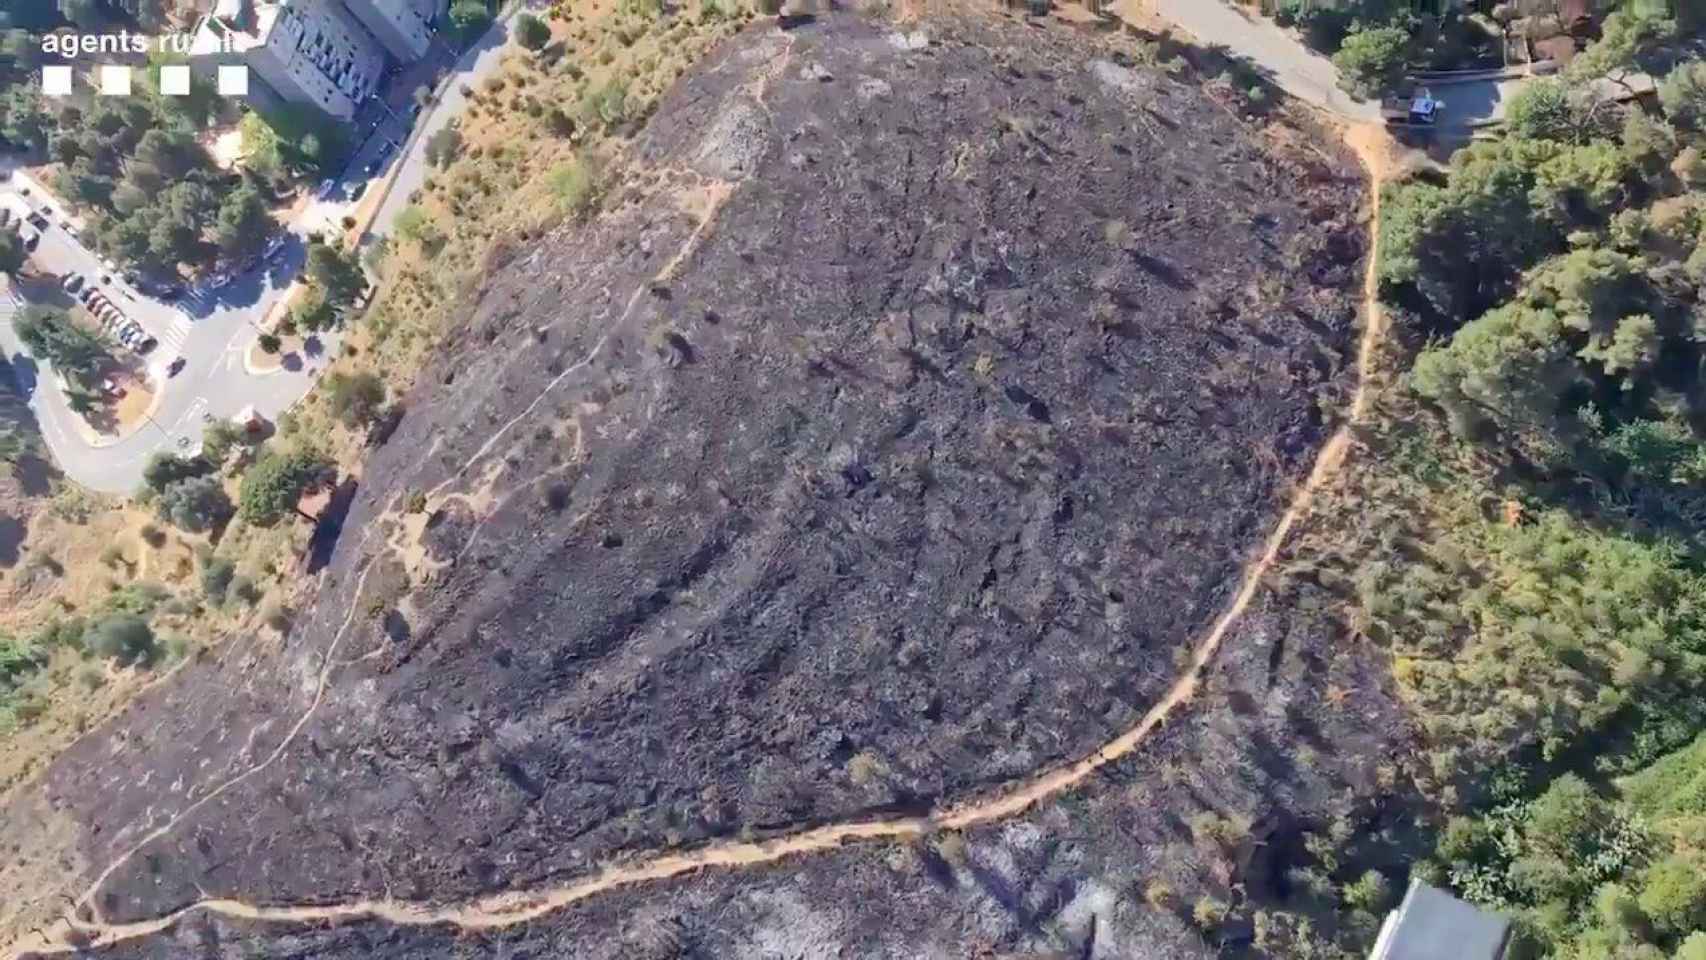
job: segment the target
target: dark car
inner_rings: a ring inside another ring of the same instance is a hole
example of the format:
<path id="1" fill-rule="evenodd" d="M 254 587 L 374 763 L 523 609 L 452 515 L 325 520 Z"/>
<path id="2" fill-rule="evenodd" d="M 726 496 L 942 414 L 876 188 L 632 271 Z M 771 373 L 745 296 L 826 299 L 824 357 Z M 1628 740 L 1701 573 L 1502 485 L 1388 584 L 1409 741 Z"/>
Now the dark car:
<path id="1" fill-rule="evenodd" d="M 158 345 L 158 341 L 152 337 L 144 337 L 136 348 L 139 353 L 146 354 L 155 349 Z"/>
<path id="2" fill-rule="evenodd" d="M 167 370 L 168 377 L 174 377 L 180 373 L 185 367 L 187 362 L 185 358 L 180 356 L 172 361 Z"/>

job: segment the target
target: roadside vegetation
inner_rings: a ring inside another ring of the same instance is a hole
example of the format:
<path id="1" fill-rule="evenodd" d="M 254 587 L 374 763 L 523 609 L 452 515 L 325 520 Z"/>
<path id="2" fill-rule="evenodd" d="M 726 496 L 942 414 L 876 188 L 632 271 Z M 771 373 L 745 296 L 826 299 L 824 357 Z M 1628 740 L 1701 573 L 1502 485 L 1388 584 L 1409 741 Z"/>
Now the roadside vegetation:
<path id="1" fill-rule="evenodd" d="M 1393 683 L 1417 724 L 1417 750 L 1397 765 L 1365 819 L 1314 835 L 1293 873 L 1289 929 L 1311 931 L 1275 955 L 1351 956 L 1366 950 L 1381 912 L 1414 876 L 1517 919 L 1515 956 L 1605 960 L 1693 960 L 1706 955 L 1706 497 L 1706 179 L 1697 168 L 1706 145 L 1706 65 L 1690 57 L 1678 24 L 1624 11 L 1605 24 L 1607 49 L 1593 48 L 1565 76 L 1525 87 L 1503 138 L 1462 149 L 1442 173 L 1422 172 L 1384 192 L 1377 285 L 1404 370 L 1383 389 L 1351 474 L 1317 511 L 1290 574 L 1295 590 L 1349 610 L 1348 630 L 1390 651 Z M 1610 104 L 1591 84 L 1634 65 L 1661 78 L 1656 103 Z"/>

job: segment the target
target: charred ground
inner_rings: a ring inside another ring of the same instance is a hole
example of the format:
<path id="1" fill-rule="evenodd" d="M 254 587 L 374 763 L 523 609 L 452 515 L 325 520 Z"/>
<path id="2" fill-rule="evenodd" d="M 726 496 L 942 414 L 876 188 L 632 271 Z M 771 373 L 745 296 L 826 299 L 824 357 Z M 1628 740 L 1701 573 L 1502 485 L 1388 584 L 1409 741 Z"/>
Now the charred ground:
<path id="1" fill-rule="evenodd" d="M 1358 296 L 1362 185 L 1353 160 L 1267 141 L 1204 94 L 1195 78 L 1103 60 L 1086 38 L 1008 24 L 936 23 L 911 34 L 839 14 L 789 31 L 749 30 L 676 85 L 633 145 L 596 219 L 504 248 L 415 392 L 400 428 L 373 457 L 318 596 L 282 643 L 237 640 L 221 657 L 192 666 L 61 759 L 37 791 L 12 802 L 7 883 L 31 889 L 7 919 L 46 915 L 99 877 L 93 904 L 108 921 L 152 917 L 211 894 L 263 902 L 323 902 L 364 895 L 443 899 L 578 874 L 616 854 L 881 810 L 916 811 L 1086 752 L 1135 720 L 1176 673 L 1176 660 L 1216 612 L 1342 404 Z"/>

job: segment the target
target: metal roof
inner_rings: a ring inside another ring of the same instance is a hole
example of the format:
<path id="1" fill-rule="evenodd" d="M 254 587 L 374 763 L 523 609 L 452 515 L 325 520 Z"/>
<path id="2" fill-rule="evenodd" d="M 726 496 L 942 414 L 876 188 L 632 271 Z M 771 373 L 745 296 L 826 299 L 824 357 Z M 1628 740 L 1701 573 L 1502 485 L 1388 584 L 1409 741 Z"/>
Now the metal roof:
<path id="1" fill-rule="evenodd" d="M 1418 881 L 1412 884 L 1400 906 L 1388 915 L 1369 960 L 1502 960 L 1510 934 L 1510 921 L 1505 917 L 1484 911 L 1460 900 L 1443 891 Z"/>

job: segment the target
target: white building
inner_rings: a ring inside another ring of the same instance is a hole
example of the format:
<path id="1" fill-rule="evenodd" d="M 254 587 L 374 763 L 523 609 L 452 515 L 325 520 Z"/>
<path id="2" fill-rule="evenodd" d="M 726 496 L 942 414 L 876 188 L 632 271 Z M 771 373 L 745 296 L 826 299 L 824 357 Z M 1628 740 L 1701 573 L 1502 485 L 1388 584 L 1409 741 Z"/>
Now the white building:
<path id="1" fill-rule="evenodd" d="M 400 62 L 410 62 L 421 58 L 427 53 L 432 37 L 432 31 L 429 25 L 435 6 L 433 0 L 344 0 L 348 8 L 384 46 L 389 53 Z"/>
<path id="2" fill-rule="evenodd" d="M 376 91 L 385 70 L 385 50 L 339 0 L 283 0 L 251 6 L 246 0 L 219 0 L 213 14 L 204 19 L 198 29 L 190 57 L 196 62 L 241 63 L 285 101 L 313 106 L 337 119 L 351 120 L 362 102 Z"/>

